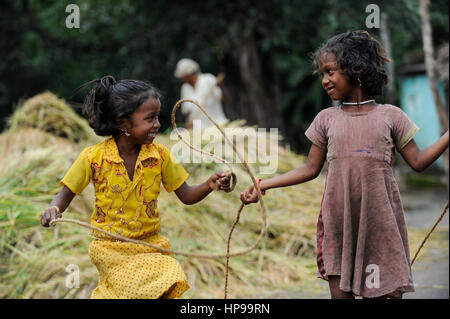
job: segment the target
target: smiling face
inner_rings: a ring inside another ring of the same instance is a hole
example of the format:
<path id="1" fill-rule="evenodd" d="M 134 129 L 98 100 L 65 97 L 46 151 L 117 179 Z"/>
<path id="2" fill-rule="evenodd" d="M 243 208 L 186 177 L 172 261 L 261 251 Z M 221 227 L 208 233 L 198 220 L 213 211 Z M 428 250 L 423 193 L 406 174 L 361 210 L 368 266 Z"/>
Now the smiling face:
<path id="1" fill-rule="evenodd" d="M 353 100 L 356 96 L 355 87 L 350 84 L 345 73 L 341 68 L 334 54 L 330 52 L 323 52 L 320 58 L 320 63 L 319 72 L 322 78 L 322 85 L 325 90 L 330 97 L 334 100 Z"/>
<path id="2" fill-rule="evenodd" d="M 161 125 L 158 118 L 160 111 L 160 101 L 150 96 L 131 116 L 131 122 L 127 120 L 124 123 L 125 127 L 130 135 L 127 139 L 132 143 L 137 144 L 151 144 L 156 136 L 157 133 Z"/>

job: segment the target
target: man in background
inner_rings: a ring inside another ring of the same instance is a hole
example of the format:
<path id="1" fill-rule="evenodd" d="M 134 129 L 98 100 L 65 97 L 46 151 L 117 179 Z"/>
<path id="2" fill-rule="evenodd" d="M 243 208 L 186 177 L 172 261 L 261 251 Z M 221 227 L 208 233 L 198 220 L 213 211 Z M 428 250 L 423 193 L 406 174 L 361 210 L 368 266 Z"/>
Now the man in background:
<path id="1" fill-rule="evenodd" d="M 214 121 L 220 125 L 226 123 L 228 120 L 225 115 L 223 110 L 222 101 L 224 98 L 224 93 L 222 87 L 222 83 L 224 76 L 221 72 L 217 77 L 212 74 L 206 73 L 201 73 L 198 63 L 190 59 L 184 58 L 177 63 L 174 75 L 183 83 L 181 89 L 181 99 L 189 99 L 194 100 L 204 107 Z M 187 117 L 186 124 L 186 128 L 192 128 L 194 119 L 201 121 L 202 130 L 214 125 L 201 110 L 195 104 L 184 102 L 181 107 L 181 111 Z"/>

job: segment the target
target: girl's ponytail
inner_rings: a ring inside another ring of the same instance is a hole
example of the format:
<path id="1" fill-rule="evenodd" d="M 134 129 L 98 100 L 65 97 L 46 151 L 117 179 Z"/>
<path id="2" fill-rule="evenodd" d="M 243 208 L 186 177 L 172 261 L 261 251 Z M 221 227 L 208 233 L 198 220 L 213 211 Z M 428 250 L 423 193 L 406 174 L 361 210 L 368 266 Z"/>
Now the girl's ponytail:
<path id="1" fill-rule="evenodd" d="M 86 85 L 93 82 L 97 82 L 95 86 L 86 96 L 84 102 L 84 112 L 87 117 L 89 124 L 97 135 L 104 136 L 112 135 L 114 133 L 108 124 L 110 122 L 108 118 L 112 112 L 108 108 L 108 100 L 113 86 L 116 82 L 113 76 L 109 75 L 87 83 Z"/>

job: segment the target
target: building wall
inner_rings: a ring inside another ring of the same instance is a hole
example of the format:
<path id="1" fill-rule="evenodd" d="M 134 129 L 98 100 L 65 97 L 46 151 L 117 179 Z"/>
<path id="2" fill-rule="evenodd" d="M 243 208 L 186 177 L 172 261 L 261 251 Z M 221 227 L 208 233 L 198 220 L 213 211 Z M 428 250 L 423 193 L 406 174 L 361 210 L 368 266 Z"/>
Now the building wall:
<path id="1" fill-rule="evenodd" d="M 405 76 L 402 81 L 401 94 L 401 107 L 408 117 L 418 125 L 420 129 L 414 138 L 420 149 L 426 148 L 440 138 L 441 134 L 440 122 L 432 94 L 427 75 L 413 75 L 409 76 Z M 440 168 L 444 170 L 444 160 L 442 155 L 435 164 Z M 445 101 L 443 87 L 442 83 L 439 83 L 439 88 L 442 99 Z"/>

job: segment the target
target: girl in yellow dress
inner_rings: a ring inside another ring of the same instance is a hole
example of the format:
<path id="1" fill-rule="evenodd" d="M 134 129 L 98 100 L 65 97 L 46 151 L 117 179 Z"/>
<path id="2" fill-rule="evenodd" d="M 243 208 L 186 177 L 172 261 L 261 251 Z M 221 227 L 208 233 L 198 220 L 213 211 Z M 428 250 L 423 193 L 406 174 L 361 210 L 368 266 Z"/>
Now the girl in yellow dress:
<path id="1" fill-rule="evenodd" d="M 160 220 L 157 202 L 161 182 L 168 192 L 174 192 L 183 203 L 189 205 L 199 202 L 214 190 L 230 191 L 229 177 L 220 172 L 216 172 L 203 183 L 190 187 L 186 182 L 189 175 L 175 159 L 168 148 L 153 141 L 160 127 L 158 116 L 160 112 L 160 95 L 156 88 L 144 82 L 133 80 L 116 81 L 112 76 L 106 76 L 98 80 L 95 86 L 85 98 L 84 109 L 90 125 L 98 136 L 111 136 L 104 141 L 83 150 L 61 182 L 63 188 L 55 197 L 41 217 L 41 224 L 47 228 L 53 219 L 59 218 L 75 196 L 80 194 L 91 180 L 95 189 L 95 205 L 90 224 L 112 233 L 143 241 L 171 250 L 170 239 L 160 235 Z M 186 277 L 178 262 L 171 256 L 144 245 L 118 241 L 97 231 L 93 231 L 94 240 L 90 243 L 89 252 L 90 258 L 97 268 L 100 276 L 98 285 L 91 294 L 91 298 L 176 298 L 181 296 L 189 287 Z"/>

